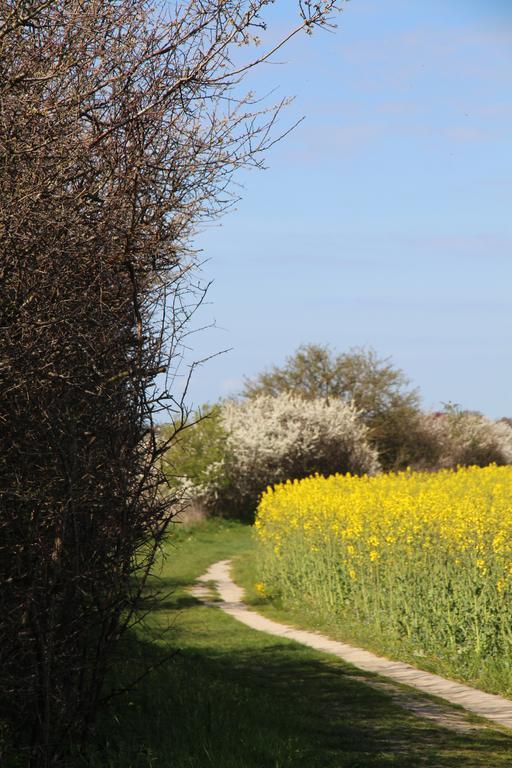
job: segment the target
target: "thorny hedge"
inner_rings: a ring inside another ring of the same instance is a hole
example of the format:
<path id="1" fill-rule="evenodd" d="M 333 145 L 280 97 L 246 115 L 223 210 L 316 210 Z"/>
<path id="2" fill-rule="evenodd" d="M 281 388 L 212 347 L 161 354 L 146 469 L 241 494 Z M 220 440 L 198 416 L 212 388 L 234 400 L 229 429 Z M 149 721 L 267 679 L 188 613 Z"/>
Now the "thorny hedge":
<path id="1" fill-rule="evenodd" d="M 277 137 L 272 128 L 281 105 L 262 112 L 238 92 L 243 75 L 269 53 L 250 54 L 255 32 L 261 31 L 266 0 L 196 0 L 154 8 L 145 0 L 82 3 L 78 0 L 0 0 L 0 445 L 0 585 L 0 718 L 11 723 L 13 744 L 27 734 L 29 764 L 48 767 L 63 754 L 67 741 L 84 742 L 103 694 L 104 673 L 118 638 L 132 623 L 145 578 L 176 507 L 175 497 L 160 495 L 159 451 L 152 421 L 163 408 L 179 430 L 186 416 L 178 385 L 182 345 L 192 311 L 204 295 L 193 274 L 195 259 L 189 244 L 199 222 L 222 212 L 231 203 L 230 180 L 237 167 L 261 164 L 261 154 Z M 296 31 L 327 23 L 335 2 L 301 2 Z M 166 383 L 156 386 L 158 374 L 166 371 Z"/>

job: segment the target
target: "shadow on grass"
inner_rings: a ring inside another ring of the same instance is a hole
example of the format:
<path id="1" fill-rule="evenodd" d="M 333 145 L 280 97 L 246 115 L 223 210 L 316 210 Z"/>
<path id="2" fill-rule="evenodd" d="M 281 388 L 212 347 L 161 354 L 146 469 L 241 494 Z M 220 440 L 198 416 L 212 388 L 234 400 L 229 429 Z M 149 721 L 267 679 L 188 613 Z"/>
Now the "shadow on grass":
<path id="1" fill-rule="evenodd" d="M 213 520 L 192 530 L 181 530 L 154 582 L 159 594 L 145 623 L 123 641 L 118 660 L 111 671 L 112 683 L 121 687 L 137 677 L 149 664 L 155 668 L 134 690 L 119 697 L 101 713 L 91 750 L 77 760 L 77 766 L 91 768 L 316 768 L 421 768 L 502 768 L 512 765 L 509 735 L 488 729 L 462 736 L 440 728 L 397 707 L 386 694 L 356 681 L 357 670 L 292 642 L 251 630 L 217 609 L 205 607 L 184 590 L 213 562 L 242 554 L 245 561 L 252 545 L 249 527 Z"/>
<path id="2" fill-rule="evenodd" d="M 176 592 L 171 590 L 163 592 L 161 597 L 150 598 L 144 601 L 144 610 L 150 612 L 154 615 L 158 615 L 158 613 L 168 613 L 178 611 L 197 606 L 198 600 L 191 595 Z"/>
<path id="3" fill-rule="evenodd" d="M 115 671 L 116 681 L 130 679 L 148 663 L 157 667 L 135 690 L 118 699 L 115 706 L 101 717 L 93 750 L 79 765 L 140 768 L 151 766 L 179 768 L 282 768 L 294 766 L 308 768 L 376 768 L 380 766 L 446 768 L 453 766 L 466 768 L 510 766 L 512 741 L 506 734 L 486 729 L 472 734 L 458 735 L 410 715 L 393 704 L 387 695 L 353 680 L 354 670 L 339 662 L 320 659 L 303 647 L 239 627 L 217 610 L 199 608 L 192 597 L 196 644 L 190 644 L 190 626 L 172 630 L 172 643 L 183 648 L 175 657 L 169 658 L 168 646 L 133 636 L 124 643 L 123 656 Z M 203 634 L 198 634 L 202 620 L 206 622 Z"/>

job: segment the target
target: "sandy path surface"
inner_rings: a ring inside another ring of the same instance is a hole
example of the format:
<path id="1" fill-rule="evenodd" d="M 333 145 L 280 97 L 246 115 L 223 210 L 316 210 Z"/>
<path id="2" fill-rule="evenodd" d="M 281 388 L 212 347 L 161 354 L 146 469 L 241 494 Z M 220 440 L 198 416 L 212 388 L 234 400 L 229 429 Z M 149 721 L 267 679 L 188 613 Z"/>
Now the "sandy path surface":
<path id="1" fill-rule="evenodd" d="M 333 640 L 319 633 L 298 629 L 269 619 L 251 610 L 243 603 L 244 591 L 232 581 L 230 574 L 230 560 L 214 563 L 197 581 L 191 592 L 206 604 L 219 608 L 239 621 L 253 629 L 289 639 L 323 652 L 336 656 L 362 670 L 439 698 L 507 728 L 512 729 L 512 701 L 441 677 L 415 668 L 405 663 L 393 661 L 348 644 Z M 463 714 L 428 699 L 421 700 L 416 696 L 408 698 L 405 690 L 388 682 L 357 677 L 361 682 L 387 692 L 395 702 L 417 715 L 434 721 L 439 725 L 455 730 L 466 731 L 480 726 L 467 720 Z M 214 582 L 220 599 L 212 600 L 207 586 L 208 582 Z"/>

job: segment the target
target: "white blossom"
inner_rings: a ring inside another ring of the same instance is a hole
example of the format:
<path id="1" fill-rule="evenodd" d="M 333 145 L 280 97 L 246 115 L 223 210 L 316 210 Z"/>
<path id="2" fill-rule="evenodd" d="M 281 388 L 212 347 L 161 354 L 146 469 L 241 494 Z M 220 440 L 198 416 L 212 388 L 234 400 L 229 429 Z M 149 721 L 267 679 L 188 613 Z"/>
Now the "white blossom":
<path id="1" fill-rule="evenodd" d="M 226 452 L 223 460 L 212 465 L 210 472 L 211 482 L 205 481 L 196 489 L 199 497 L 210 507 L 224 503 L 232 508 L 255 506 L 259 494 L 269 485 L 318 473 L 327 475 L 335 473 L 372 474 L 379 470 L 377 452 L 369 445 L 367 437 L 368 431 L 354 405 L 340 401 L 308 400 L 286 393 L 275 396 L 260 396 L 240 402 L 227 400 L 221 407 L 221 423 L 227 435 Z"/>
<path id="2" fill-rule="evenodd" d="M 439 449 L 439 457 L 438 464 L 439 468 L 446 468 L 473 464 L 483 466 L 494 462 L 501 465 L 512 464 L 512 429 L 505 421 L 492 421 L 479 413 L 467 411 L 449 413 L 426 413 L 423 418 L 425 427 L 434 437 Z"/>

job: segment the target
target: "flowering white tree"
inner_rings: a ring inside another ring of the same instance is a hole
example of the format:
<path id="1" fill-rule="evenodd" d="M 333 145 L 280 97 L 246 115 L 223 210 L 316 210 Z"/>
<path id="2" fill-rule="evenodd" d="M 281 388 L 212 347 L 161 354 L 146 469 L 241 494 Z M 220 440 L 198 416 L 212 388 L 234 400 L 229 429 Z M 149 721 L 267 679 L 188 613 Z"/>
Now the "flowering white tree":
<path id="1" fill-rule="evenodd" d="M 352 404 L 336 401 L 329 403 L 322 399 L 306 400 L 286 392 L 274 397 L 262 395 L 241 402 L 227 401 L 221 407 L 221 425 L 226 434 L 226 451 L 222 460 L 211 464 L 205 481 L 189 489 L 208 507 L 223 513 L 252 514 L 259 494 L 270 484 L 307 476 L 316 472 L 327 475 L 337 473 L 373 474 L 379 470 L 377 451 L 368 444 L 368 429 L 359 418 L 359 413 Z"/>
<path id="2" fill-rule="evenodd" d="M 500 465 L 512 464 L 512 428 L 506 422 L 489 420 L 480 413 L 451 409 L 445 413 L 428 413 L 423 416 L 423 424 L 426 431 L 432 436 L 438 453 L 437 468 L 446 468 L 473 465 L 484 466 L 494 462 Z"/>

